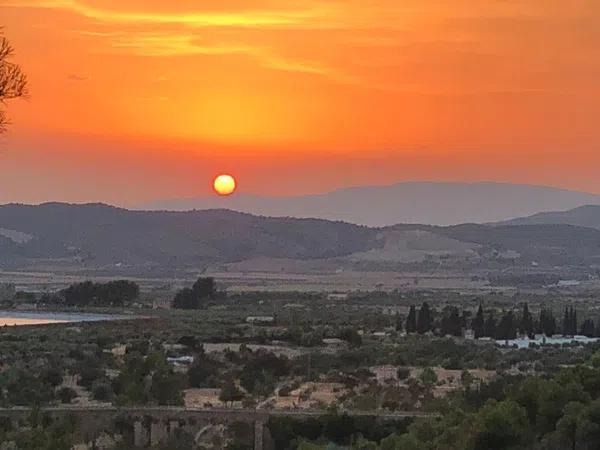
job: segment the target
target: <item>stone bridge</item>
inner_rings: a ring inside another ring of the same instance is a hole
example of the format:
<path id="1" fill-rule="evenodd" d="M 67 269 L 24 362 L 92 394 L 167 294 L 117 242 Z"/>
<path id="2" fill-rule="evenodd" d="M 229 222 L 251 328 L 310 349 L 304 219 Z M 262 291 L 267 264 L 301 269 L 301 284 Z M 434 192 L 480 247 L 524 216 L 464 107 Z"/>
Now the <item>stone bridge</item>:
<path id="1" fill-rule="evenodd" d="M 77 418 L 77 437 L 83 442 L 91 442 L 104 432 L 110 433 L 125 428 L 133 435 L 134 447 L 145 448 L 163 443 L 173 436 L 178 429 L 194 434 L 208 425 L 239 423 L 251 424 L 254 428 L 254 450 L 264 450 L 264 434 L 268 431 L 265 426 L 271 417 L 286 417 L 302 419 L 320 417 L 327 414 L 325 410 L 276 410 L 213 408 L 208 409 L 160 406 L 156 407 L 104 407 L 98 406 L 90 407 L 40 407 L 39 412 L 54 419 Z M 432 417 L 436 415 L 417 412 L 346 411 L 345 411 L 347 415 L 354 417 L 374 417 L 380 420 L 397 420 L 416 417 Z M 11 422 L 15 426 L 25 422 L 35 409 L 23 407 L 13 408 L 0 408 L 0 417 Z"/>

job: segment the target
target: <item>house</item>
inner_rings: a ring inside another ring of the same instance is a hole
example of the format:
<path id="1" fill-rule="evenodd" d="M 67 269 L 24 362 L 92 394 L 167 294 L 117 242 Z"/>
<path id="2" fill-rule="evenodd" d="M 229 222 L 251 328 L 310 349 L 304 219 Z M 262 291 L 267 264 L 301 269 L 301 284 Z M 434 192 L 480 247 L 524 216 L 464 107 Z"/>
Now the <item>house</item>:
<path id="1" fill-rule="evenodd" d="M 348 295 L 347 293 L 329 293 L 327 297 L 328 300 L 338 301 L 347 300 L 349 296 Z"/>
<path id="2" fill-rule="evenodd" d="M 246 322 L 252 324 L 267 324 L 274 323 L 275 319 L 274 316 L 249 316 L 246 318 Z"/>
<path id="3" fill-rule="evenodd" d="M 343 340 L 338 338 L 325 338 L 323 339 L 322 340 L 323 344 L 329 347 L 334 347 L 338 348 L 342 347 L 346 347 L 347 343 Z"/>

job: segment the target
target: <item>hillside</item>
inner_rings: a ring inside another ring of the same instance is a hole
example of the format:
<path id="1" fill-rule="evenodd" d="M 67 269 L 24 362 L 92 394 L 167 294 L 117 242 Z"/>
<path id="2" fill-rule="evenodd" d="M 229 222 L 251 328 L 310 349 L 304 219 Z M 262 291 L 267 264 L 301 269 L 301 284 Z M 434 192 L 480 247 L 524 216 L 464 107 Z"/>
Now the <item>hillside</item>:
<path id="1" fill-rule="evenodd" d="M 565 211 L 557 211 L 540 213 L 527 217 L 523 217 L 503 222 L 505 225 L 528 225 L 551 224 L 562 224 L 600 229 L 600 206 L 596 205 L 587 205 Z"/>
<path id="2" fill-rule="evenodd" d="M 303 259 L 337 257 L 377 246 L 373 230 L 355 225 L 311 219 L 264 218 L 230 211 L 218 210 L 186 212 L 149 212 L 131 211 L 100 204 L 75 205 L 50 203 L 38 206 L 12 205 L 0 206 L 0 263 L 8 260 L 50 258 L 80 261 L 89 265 L 119 264 L 173 266 L 190 266 L 213 262 L 244 260 L 257 255 Z"/>
<path id="3" fill-rule="evenodd" d="M 304 268 L 325 269 L 332 266 L 326 261 L 335 261 L 334 266 L 366 269 L 393 268 L 403 264 L 430 264 L 438 260 L 478 268 L 497 266 L 498 261 L 509 260 L 514 264 L 535 262 L 546 266 L 591 265 L 600 262 L 600 230 L 564 225 L 506 225 L 498 226 L 469 224 L 446 227 L 423 225 L 400 225 L 382 228 L 370 228 L 346 223 L 314 219 L 270 218 L 223 210 L 180 212 L 159 212 L 131 211 L 101 204 L 74 205 L 57 203 L 50 203 L 37 206 L 11 204 L 0 206 L 0 267 L 28 267 L 35 263 L 93 268 L 126 266 L 140 268 L 200 268 L 208 265 L 246 262 L 241 267 L 252 268 L 253 261 L 260 261 L 268 266 L 268 260 L 288 260 L 292 266 L 301 261 Z"/>
<path id="4" fill-rule="evenodd" d="M 222 208 L 260 215 L 280 217 L 311 217 L 332 220 L 341 220 L 346 222 L 376 227 L 389 226 L 400 223 L 420 223 L 436 225 L 454 225 L 464 223 L 488 223 L 525 216 L 544 211 L 568 209 L 588 204 L 600 204 L 600 196 L 591 194 L 548 187 L 499 183 L 454 183 L 408 182 L 385 186 L 369 186 L 341 189 L 325 194 L 288 197 L 265 197 L 240 193 L 230 197 L 211 196 L 188 199 L 179 199 L 160 201 L 139 206 L 143 210 L 168 210 L 179 211 Z"/>

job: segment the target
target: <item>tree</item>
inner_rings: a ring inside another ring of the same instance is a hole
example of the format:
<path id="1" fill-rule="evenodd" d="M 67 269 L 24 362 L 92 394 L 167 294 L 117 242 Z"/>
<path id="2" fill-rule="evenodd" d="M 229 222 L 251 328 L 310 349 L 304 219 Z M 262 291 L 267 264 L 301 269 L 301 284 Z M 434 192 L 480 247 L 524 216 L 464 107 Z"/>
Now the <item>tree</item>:
<path id="1" fill-rule="evenodd" d="M 521 446 L 529 444 L 530 430 L 525 410 L 515 402 L 506 400 L 501 402 L 489 401 L 477 415 L 475 421 L 471 427 L 472 433 L 470 445 L 466 448 L 471 448 L 474 450 L 501 450 L 511 448 L 531 448 Z"/>
<path id="2" fill-rule="evenodd" d="M 493 311 L 491 311 L 488 316 L 488 317 L 485 322 L 484 331 L 484 336 L 493 338 L 496 334 L 496 319 L 495 319 Z"/>
<path id="3" fill-rule="evenodd" d="M 556 321 L 552 312 L 552 310 L 546 309 L 542 309 L 540 312 L 538 327 L 539 332 L 547 336 L 551 336 L 556 334 Z"/>
<path id="4" fill-rule="evenodd" d="M 27 79 L 20 66 L 10 61 L 14 51 L 8 40 L 0 34 L 0 106 L 6 101 L 27 95 Z M 7 124 L 8 120 L 4 111 L 0 110 L 0 133 L 4 131 Z"/>
<path id="5" fill-rule="evenodd" d="M 469 389 L 475 380 L 471 372 L 465 369 L 461 373 L 461 384 L 465 389 Z"/>
<path id="6" fill-rule="evenodd" d="M 241 400 L 244 396 L 242 392 L 236 385 L 232 378 L 228 378 L 225 382 L 222 388 L 219 396 L 219 400 L 225 404 L 230 403 Z"/>
<path id="7" fill-rule="evenodd" d="M 94 400 L 106 402 L 111 400 L 114 394 L 112 389 L 109 383 L 102 381 L 98 380 L 92 384 L 92 396 Z"/>
<path id="8" fill-rule="evenodd" d="M 564 336 L 574 336 L 577 332 L 577 318 L 575 309 L 571 306 L 566 308 L 565 308 L 562 331 Z"/>
<path id="9" fill-rule="evenodd" d="M 403 329 L 403 323 L 402 316 L 399 315 L 399 313 L 396 313 L 395 327 L 397 332 L 401 332 Z"/>
<path id="10" fill-rule="evenodd" d="M 424 368 L 419 376 L 419 379 L 425 388 L 430 389 L 434 387 L 437 382 L 438 378 L 434 370 L 429 367 Z"/>
<path id="11" fill-rule="evenodd" d="M 362 346 L 362 338 L 360 334 L 356 330 L 352 328 L 346 328 L 341 331 L 340 335 L 340 339 L 346 341 L 351 347 L 356 348 Z"/>
<path id="12" fill-rule="evenodd" d="M 516 334 L 517 328 L 515 321 L 514 315 L 512 311 L 507 311 L 502 317 L 497 327 L 496 332 L 496 338 L 501 340 L 514 339 L 516 338 Z"/>
<path id="13" fill-rule="evenodd" d="M 74 399 L 78 396 L 76 391 L 71 388 L 67 387 L 62 387 L 57 391 L 57 395 L 62 404 L 67 404 L 71 403 L 73 399 Z"/>
<path id="14" fill-rule="evenodd" d="M 192 290 L 196 296 L 200 299 L 208 299 L 212 300 L 216 297 L 217 293 L 216 286 L 214 278 L 210 277 L 201 277 L 192 285 Z"/>
<path id="15" fill-rule="evenodd" d="M 430 308 L 427 302 L 424 302 L 421 307 L 418 313 L 417 320 L 417 331 L 419 334 L 423 334 L 432 330 L 432 317 Z"/>
<path id="16" fill-rule="evenodd" d="M 195 357 L 194 362 L 187 372 L 189 385 L 194 388 L 209 387 L 218 379 L 220 364 L 207 356 L 205 353 L 201 353 Z"/>
<path id="17" fill-rule="evenodd" d="M 461 336 L 462 334 L 462 323 L 461 318 L 458 311 L 458 308 L 454 306 L 451 306 L 444 309 L 442 319 L 440 325 L 440 330 L 442 335 Z"/>
<path id="18" fill-rule="evenodd" d="M 105 283 L 95 283 L 88 281 L 72 284 L 61 292 L 65 304 L 69 306 L 122 306 L 130 303 L 139 297 L 139 287 L 137 283 L 126 280 L 116 280 Z"/>
<path id="19" fill-rule="evenodd" d="M 534 329 L 533 318 L 528 308 L 528 304 L 524 303 L 520 322 L 519 327 L 520 332 L 527 335 L 527 336 L 532 337 L 534 333 Z"/>
<path id="20" fill-rule="evenodd" d="M 193 309 L 197 309 L 199 305 L 195 296 L 191 288 L 183 288 L 177 292 L 172 302 L 172 306 L 177 309 L 185 309 L 189 310 Z"/>
<path id="21" fill-rule="evenodd" d="M 414 305 L 411 305 L 406 321 L 406 326 L 405 328 L 407 333 L 412 333 L 416 332 L 417 328 L 416 315 L 416 310 Z"/>
<path id="22" fill-rule="evenodd" d="M 471 327 L 473 330 L 475 338 L 479 338 L 484 336 L 485 330 L 485 321 L 483 307 L 480 302 L 475 318 L 472 320 Z"/>
<path id="23" fill-rule="evenodd" d="M 214 300 L 217 295 L 216 285 L 214 280 L 211 276 L 204 278 L 200 278 L 193 284 L 192 288 L 184 288 L 178 291 L 173 299 L 172 306 L 178 309 L 199 309 L 205 307 L 209 300 Z"/>
<path id="24" fill-rule="evenodd" d="M 583 323 L 581 327 L 580 334 L 587 337 L 593 337 L 595 334 L 595 328 L 594 321 L 591 319 L 586 319 Z"/>

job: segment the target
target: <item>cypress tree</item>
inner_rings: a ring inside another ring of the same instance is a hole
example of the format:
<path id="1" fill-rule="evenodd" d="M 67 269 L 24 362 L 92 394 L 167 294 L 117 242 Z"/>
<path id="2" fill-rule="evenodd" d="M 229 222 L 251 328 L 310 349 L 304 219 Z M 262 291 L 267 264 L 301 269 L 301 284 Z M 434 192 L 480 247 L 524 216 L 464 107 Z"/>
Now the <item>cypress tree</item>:
<path id="1" fill-rule="evenodd" d="M 528 308 L 528 304 L 526 302 L 523 307 L 523 310 L 520 325 L 519 327 L 521 332 L 525 334 L 530 337 L 532 336 L 534 331 L 533 318 Z"/>
<path id="2" fill-rule="evenodd" d="M 412 333 L 416 332 L 417 327 L 416 323 L 416 313 L 415 306 L 411 305 L 408 316 L 407 315 L 406 326 L 405 328 L 407 333 Z"/>
<path id="3" fill-rule="evenodd" d="M 484 336 L 494 338 L 496 334 L 496 321 L 493 312 L 494 311 L 490 312 L 485 322 L 484 329 Z"/>
<path id="4" fill-rule="evenodd" d="M 497 327 L 496 334 L 496 338 L 502 340 L 511 339 L 515 339 L 516 337 L 517 326 L 516 325 L 514 315 L 512 311 L 507 311 L 502 317 Z"/>
<path id="5" fill-rule="evenodd" d="M 418 314 L 417 319 L 417 332 L 421 334 L 431 331 L 432 327 L 432 320 L 431 311 L 427 302 L 424 302 L 421 307 Z"/>
<path id="6" fill-rule="evenodd" d="M 457 307 L 447 307 L 443 312 L 443 316 L 441 320 L 440 327 L 440 331 L 442 335 L 462 336 L 462 321 Z"/>
<path id="7" fill-rule="evenodd" d="M 483 308 L 481 303 L 480 303 L 475 317 L 471 323 L 471 327 L 473 330 L 475 338 L 479 338 L 484 336 L 485 330 L 485 321 Z"/>
<path id="8" fill-rule="evenodd" d="M 556 334 L 557 328 L 556 320 L 551 310 L 544 310 L 545 322 L 544 322 L 542 331 L 545 335 L 549 337 Z"/>
<path id="9" fill-rule="evenodd" d="M 587 337 L 593 337 L 595 333 L 595 329 L 594 322 L 592 319 L 586 319 L 583 323 L 581 329 L 580 334 Z"/>
<path id="10" fill-rule="evenodd" d="M 563 314 L 562 332 L 564 336 L 568 336 L 569 334 L 571 323 L 570 316 L 570 312 L 568 307 L 565 307 L 564 316 Z"/>
<path id="11" fill-rule="evenodd" d="M 402 317 L 397 311 L 396 314 L 396 325 L 395 327 L 397 332 L 401 332 L 403 328 L 403 322 Z"/>

